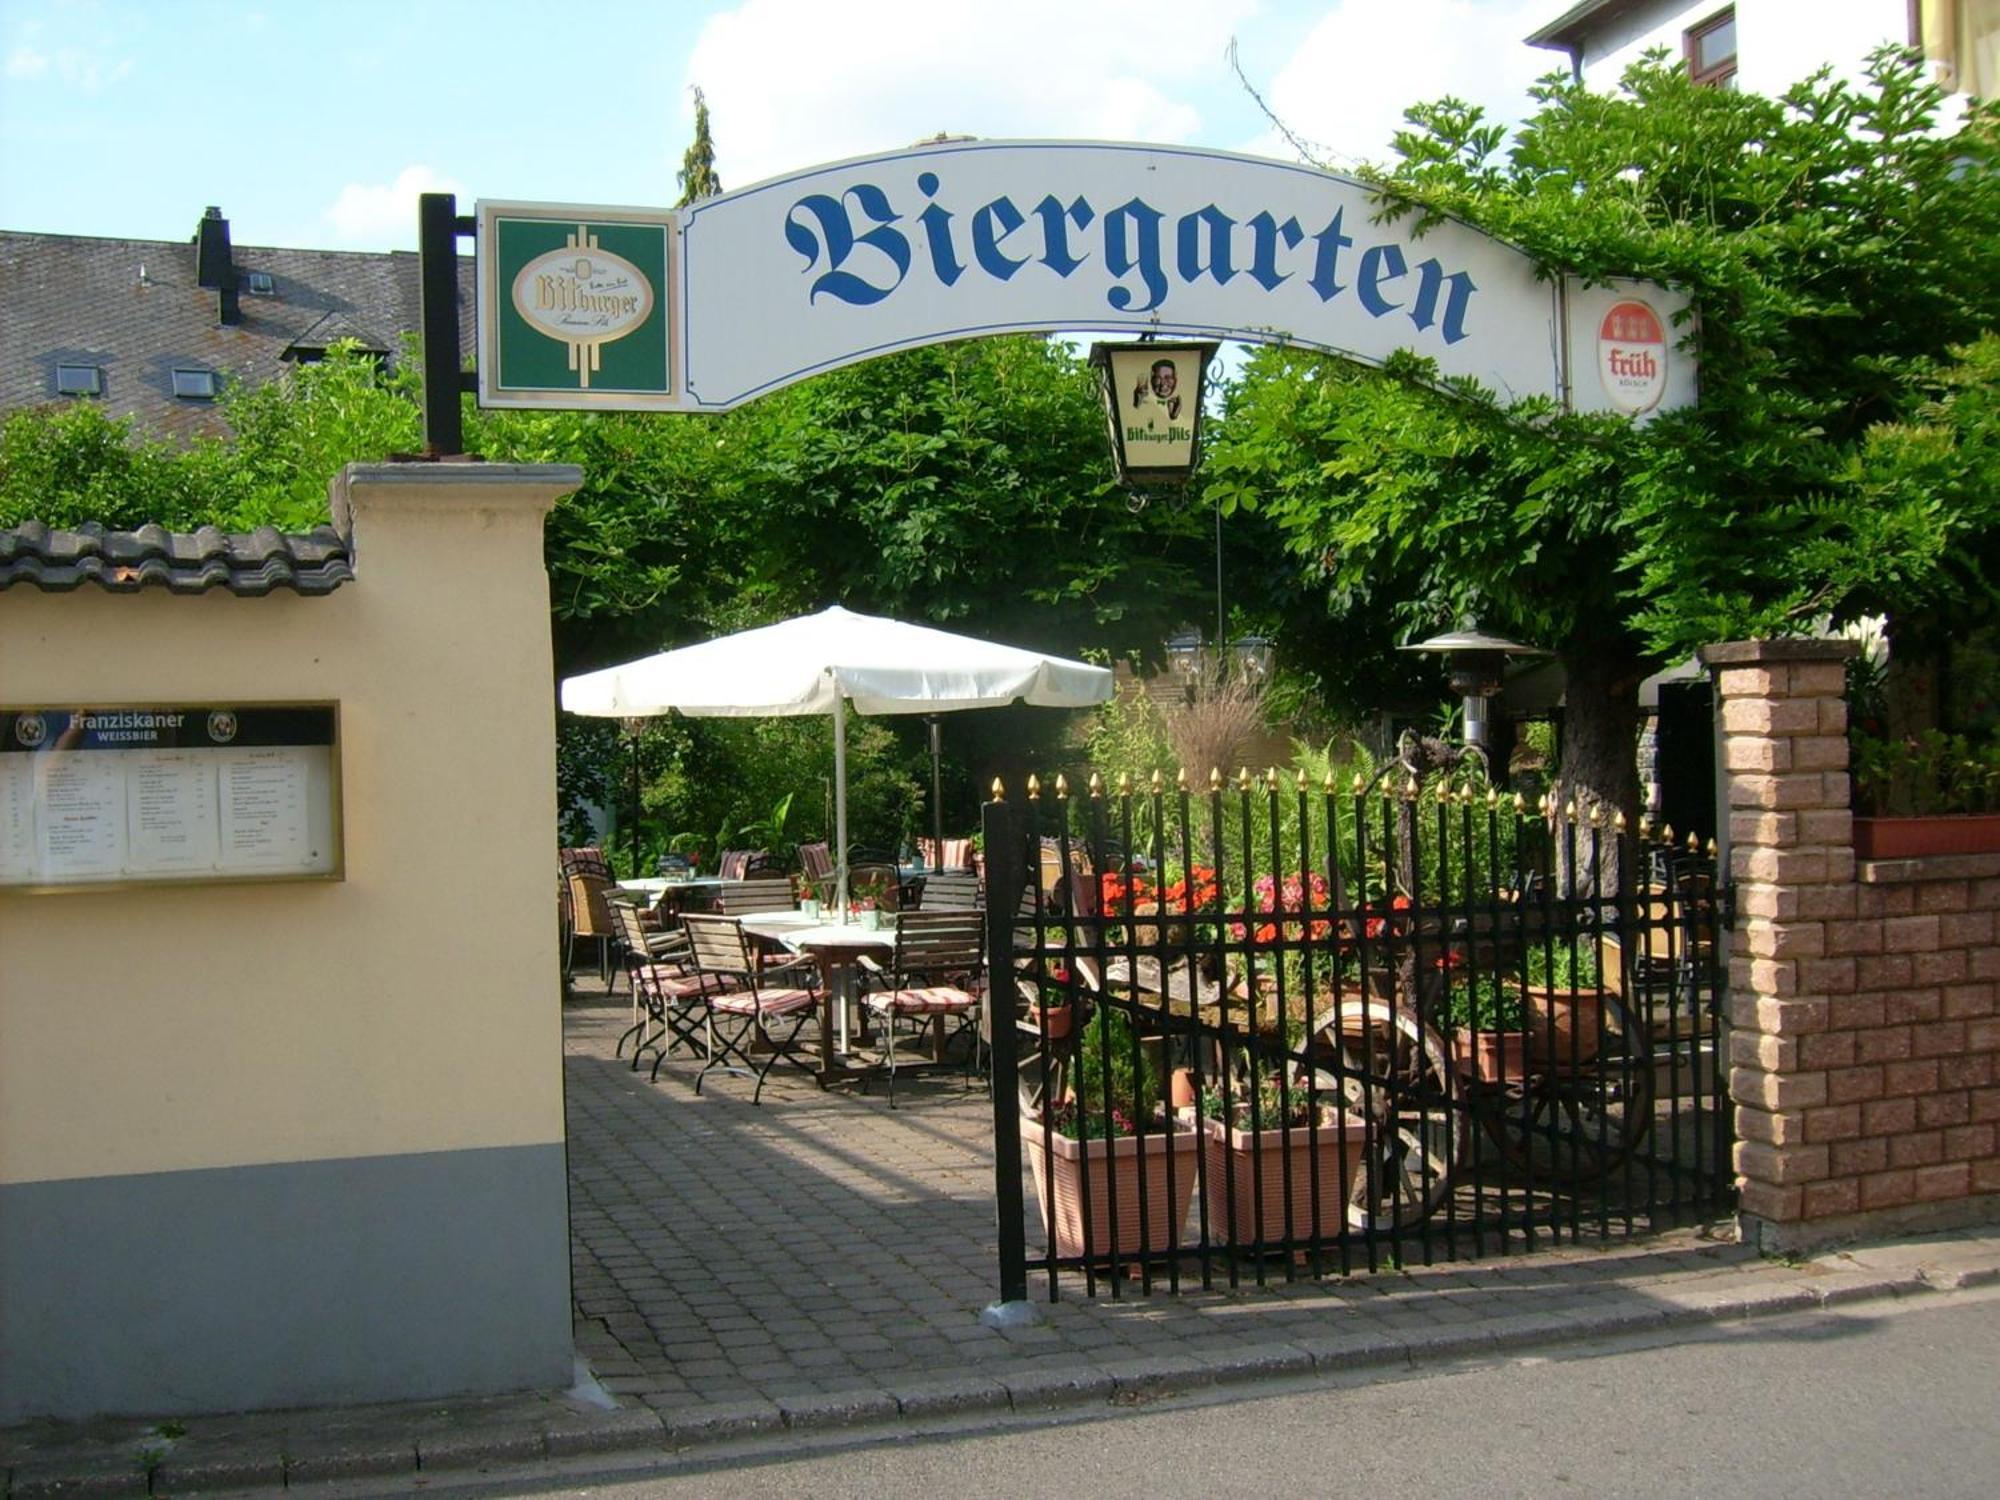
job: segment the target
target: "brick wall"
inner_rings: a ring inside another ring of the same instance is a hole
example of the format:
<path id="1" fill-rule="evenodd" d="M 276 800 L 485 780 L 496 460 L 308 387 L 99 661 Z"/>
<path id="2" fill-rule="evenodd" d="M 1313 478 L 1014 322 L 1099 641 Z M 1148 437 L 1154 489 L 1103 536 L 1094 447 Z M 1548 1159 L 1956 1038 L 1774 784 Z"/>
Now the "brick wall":
<path id="1" fill-rule="evenodd" d="M 1866 1234 L 2000 1218 L 2000 854 L 1857 863 L 1852 847 L 1843 663 L 1855 648 L 1845 641 L 1730 642 L 1703 651 L 1717 685 L 1737 921 L 1730 938 L 1729 1079 L 1735 1114 L 1739 1207 L 1746 1235 L 1772 1249 L 1787 1249 Z"/>

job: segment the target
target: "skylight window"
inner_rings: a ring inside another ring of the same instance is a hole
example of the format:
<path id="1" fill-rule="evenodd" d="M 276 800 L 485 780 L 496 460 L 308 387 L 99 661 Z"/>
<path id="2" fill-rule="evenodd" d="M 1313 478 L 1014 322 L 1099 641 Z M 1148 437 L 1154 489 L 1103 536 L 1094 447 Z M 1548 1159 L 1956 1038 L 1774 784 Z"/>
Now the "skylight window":
<path id="1" fill-rule="evenodd" d="M 177 367 L 171 373 L 173 394 L 178 398 L 190 400 L 214 400 L 218 394 L 219 382 L 215 371 L 199 368 Z"/>
<path id="2" fill-rule="evenodd" d="M 58 364 L 56 368 L 56 388 L 58 394 L 77 396 L 101 396 L 103 392 L 103 372 L 100 366 L 81 364 Z"/>

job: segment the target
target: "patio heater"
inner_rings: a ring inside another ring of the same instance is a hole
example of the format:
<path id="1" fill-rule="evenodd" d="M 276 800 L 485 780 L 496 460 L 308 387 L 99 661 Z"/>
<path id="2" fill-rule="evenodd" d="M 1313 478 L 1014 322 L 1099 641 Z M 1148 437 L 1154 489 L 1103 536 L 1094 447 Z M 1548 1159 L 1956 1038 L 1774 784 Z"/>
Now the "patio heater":
<path id="1" fill-rule="evenodd" d="M 1475 624 L 1399 649 L 1443 656 L 1452 689 L 1463 697 L 1464 743 L 1485 753 L 1488 741 L 1487 702 L 1499 692 L 1506 664 L 1509 658 L 1548 654 L 1545 650 L 1483 632 Z"/>

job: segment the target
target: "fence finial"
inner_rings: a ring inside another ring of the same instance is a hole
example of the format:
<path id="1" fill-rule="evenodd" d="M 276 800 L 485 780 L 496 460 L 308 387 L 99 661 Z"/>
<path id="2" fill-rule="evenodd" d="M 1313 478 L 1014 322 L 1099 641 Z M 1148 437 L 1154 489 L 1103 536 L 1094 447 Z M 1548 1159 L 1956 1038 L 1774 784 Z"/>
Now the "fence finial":
<path id="1" fill-rule="evenodd" d="M 1070 790 L 1065 773 L 1058 772 L 1055 783 L 1055 793 L 1058 799 L 1067 799 L 1070 794 Z"/>
<path id="2" fill-rule="evenodd" d="M 1688 836 L 1687 846 L 1689 854 L 1699 854 L 1701 849 L 1698 832 L 1691 831 Z"/>
<path id="3" fill-rule="evenodd" d="M 1406 801 L 1415 801 L 1420 793 L 1420 784 L 1415 776 L 1411 775 L 1406 781 L 1403 788 L 1403 795 Z"/>
<path id="4" fill-rule="evenodd" d="M 1516 792 L 1513 801 L 1514 811 L 1517 818 L 1524 818 L 1529 810 L 1525 796 L 1521 792 Z"/>
<path id="5" fill-rule="evenodd" d="M 1621 836 L 1627 832 L 1627 819 L 1621 808 L 1614 814 L 1613 827 L 1616 833 Z"/>
<path id="6" fill-rule="evenodd" d="M 1359 796 L 1365 791 L 1365 779 L 1362 771 L 1356 770 L 1353 774 L 1351 782 L 1351 790 L 1354 795 Z"/>
<path id="7" fill-rule="evenodd" d="M 1296 791 L 1302 794 L 1308 790 L 1308 779 L 1304 766 L 1298 766 L 1296 773 Z"/>
<path id="8" fill-rule="evenodd" d="M 1671 823 L 1665 823 L 1661 831 L 1661 841 L 1670 848 L 1675 842 L 1675 834 Z"/>
<path id="9" fill-rule="evenodd" d="M 1707 842 L 1706 849 L 1706 853 L 1709 858 L 1713 859 L 1717 857 L 1719 852 L 1719 847 L 1716 839 L 1712 837 Z"/>
<path id="10" fill-rule="evenodd" d="M 1151 772 L 1150 789 L 1155 796 L 1164 792 L 1164 779 L 1161 771 L 1157 767 Z"/>
<path id="11" fill-rule="evenodd" d="M 1272 766 L 1267 771 L 1265 778 L 1266 792 L 1275 793 L 1279 788 L 1279 774 L 1276 766 Z"/>
<path id="12" fill-rule="evenodd" d="M 995 802 L 1005 802 L 1005 789 L 1002 779 L 996 775 L 993 779 L 990 789 L 991 800 Z"/>
<path id="13" fill-rule="evenodd" d="M 1573 796 L 1567 803 L 1563 812 L 1563 820 L 1572 823 L 1576 823 L 1578 808 Z"/>
<path id="14" fill-rule="evenodd" d="M 1330 766 L 1324 774 L 1322 785 L 1323 794 L 1330 797 L 1334 794 L 1337 788 L 1337 783 L 1333 771 Z"/>
<path id="15" fill-rule="evenodd" d="M 1093 769 L 1088 784 L 1088 794 L 1093 800 L 1102 798 L 1104 790 L 1103 782 L 1099 773 Z"/>
<path id="16" fill-rule="evenodd" d="M 1486 806 L 1489 812 L 1496 810 L 1500 800 L 1499 794 L 1496 788 L 1488 786 L 1486 796 Z"/>
<path id="17" fill-rule="evenodd" d="M 1238 791 L 1249 791 L 1251 783 L 1251 776 L 1246 766 L 1241 766 L 1237 775 L 1236 782 Z"/>
<path id="18" fill-rule="evenodd" d="M 1132 789 L 1132 780 L 1129 772 L 1121 771 L 1118 778 L 1118 794 L 1122 797 L 1130 796 Z"/>
<path id="19" fill-rule="evenodd" d="M 1176 772 L 1176 787 L 1177 791 L 1184 794 L 1189 791 L 1189 781 L 1186 767 L 1182 766 Z"/>
<path id="20" fill-rule="evenodd" d="M 1041 786 L 1037 774 L 1030 773 L 1027 783 L 1027 791 L 1028 799 L 1032 801 L 1040 800 Z"/>
<path id="21" fill-rule="evenodd" d="M 1209 787 L 1211 792 L 1219 791 L 1223 785 L 1223 777 L 1218 767 L 1212 767 L 1209 776 Z"/>

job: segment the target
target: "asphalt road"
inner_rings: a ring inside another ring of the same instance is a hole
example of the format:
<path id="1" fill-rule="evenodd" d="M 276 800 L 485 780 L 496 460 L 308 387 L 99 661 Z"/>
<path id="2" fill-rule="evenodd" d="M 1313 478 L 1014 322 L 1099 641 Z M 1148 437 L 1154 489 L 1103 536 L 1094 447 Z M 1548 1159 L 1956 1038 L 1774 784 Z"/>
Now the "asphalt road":
<path id="1" fill-rule="evenodd" d="M 1415 1373 L 1393 1380 L 1293 1387 L 1228 1398 L 1178 1399 L 979 1432 L 908 1437 L 830 1452 L 753 1455 L 652 1477 L 543 1479 L 477 1488 L 476 1492 L 634 1500 L 795 1496 L 981 1500 L 985 1497 L 1261 1497 L 1626 1497 L 1812 1497 L 1981 1497 L 2000 1494 L 2000 1289 L 1760 1320 L 1662 1344 L 1631 1340 Z M 441 1476 L 429 1494 L 455 1491 Z"/>

